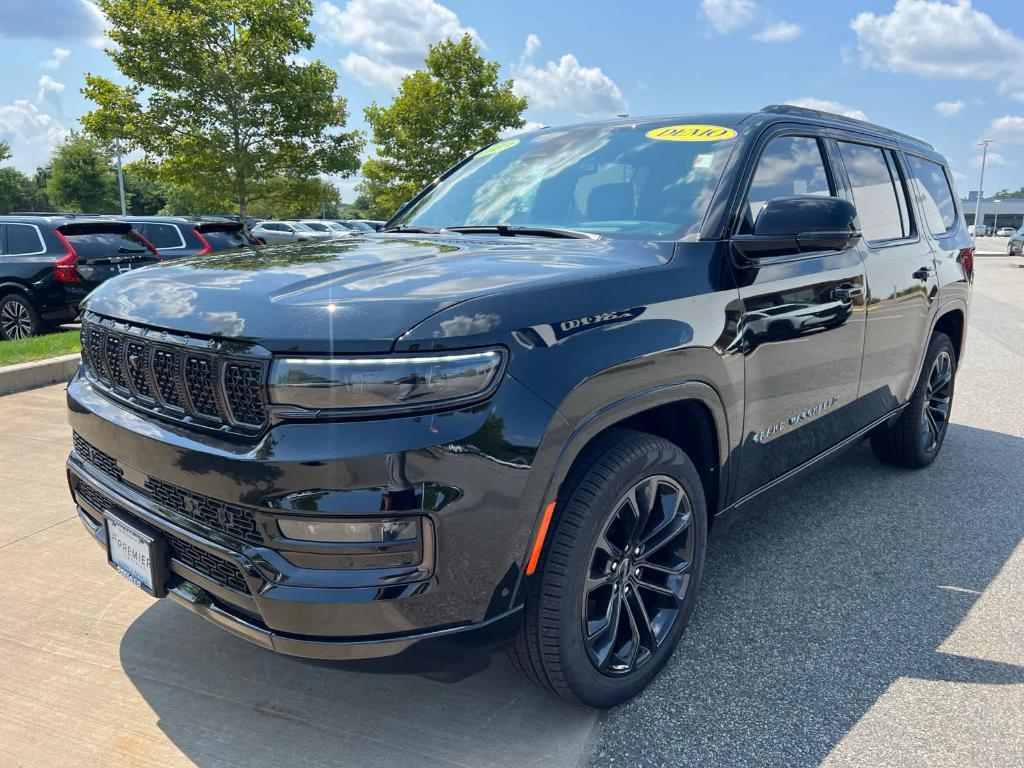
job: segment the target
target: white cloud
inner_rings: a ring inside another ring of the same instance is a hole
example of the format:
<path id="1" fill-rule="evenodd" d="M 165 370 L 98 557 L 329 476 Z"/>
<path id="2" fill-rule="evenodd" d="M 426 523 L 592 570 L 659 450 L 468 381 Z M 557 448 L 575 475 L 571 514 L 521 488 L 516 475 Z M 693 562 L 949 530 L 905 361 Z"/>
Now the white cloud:
<path id="1" fill-rule="evenodd" d="M 1002 154 L 991 150 L 987 152 L 985 161 L 987 166 L 1003 166 L 1008 165 L 1008 162 Z M 982 160 L 982 155 L 980 153 L 971 160 L 972 167 L 976 168 L 980 168 Z"/>
<path id="2" fill-rule="evenodd" d="M 92 0 L 3 0 L 0 4 L 0 37 L 57 40 L 84 40 L 90 45 L 99 47 L 104 44 L 106 23 L 102 13 Z"/>
<path id="3" fill-rule="evenodd" d="M 990 16 L 973 8 L 970 0 L 958 0 L 953 4 L 931 0 L 897 0 L 891 14 L 860 13 L 850 24 L 858 38 L 861 61 L 864 66 L 934 78 L 949 78 L 1024 83 L 1024 40 L 997 24 Z"/>
<path id="4" fill-rule="evenodd" d="M 38 81 L 39 91 L 37 97 L 37 101 L 42 101 L 48 93 L 58 94 L 64 91 L 66 86 L 62 83 L 55 81 L 49 74 L 43 74 Z"/>
<path id="5" fill-rule="evenodd" d="M 517 135 L 523 133 L 541 129 L 547 127 L 547 124 L 532 120 L 526 120 L 523 127 L 515 129 L 507 129 L 500 134 L 503 138 Z"/>
<path id="6" fill-rule="evenodd" d="M 1024 117 L 1007 115 L 994 119 L 990 125 L 987 134 L 991 138 L 1010 143 L 1024 143 Z"/>
<path id="7" fill-rule="evenodd" d="M 45 69 L 54 70 L 58 69 L 63 62 L 70 54 L 70 50 L 62 47 L 55 47 L 52 51 L 50 57 L 40 62 L 40 66 Z"/>
<path id="8" fill-rule="evenodd" d="M 286 62 L 290 64 L 302 67 L 309 66 L 310 62 L 309 58 L 298 54 L 289 54 L 284 57 Z"/>
<path id="9" fill-rule="evenodd" d="M 313 20 L 321 28 L 320 39 L 354 48 L 359 52 L 351 52 L 342 61 L 342 70 L 367 86 L 393 88 L 403 76 L 422 65 L 429 45 L 445 39 L 457 40 L 467 33 L 482 45 L 482 40 L 473 28 L 463 26 L 454 12 L 433 0 L 349 0 L 342 8 L 329 0 L 317 4 Z"/>
<path id="10" fill-rule="evenodd" d="M 68 130 L 50 115 L 41 111 L 38 107 L 26 98 L 7 105 L 0 105 L 0 137 L 11 145 L 13 153 L 12 164 L 20 170 L 31 173 L 37 167 L 47 163 L 54 146 L 63 140 L 68 134 Z"/>
<path id="11" fill-rule="evenodd" d="M 716 32 L 723 34 L 734 31 L 753 21 L 757 17 L 758 9 L 755 0 L 701 0 L 700 7 L 700 12 Z"/>
<path id="12" fill-rule="evenodd" d="M 412 69 L 369 58 L 360 54 L 350 52 L 341 61 L 341 68 L 343 72 L 363 84 L 371 87 L 389 90 L 395 89 L 405 75 L 410 73 Z"/>
<path id="13" fill-rule="evenodd" d="M 528 58 L 532 57 L 539 49 L 542 44 L 538 35 L 532 33 L 527 36 L 524 51 L 524 56 Z"/>
<path id="14" fill-rule="evenodd" d="M 802 97 L 794 99 L 788 100 L 783 103 L 833 113 L 848 117 L 863 120 L 868 120 L 867 115 L 860 109 L 836 101 L 811 97 Z"/>
<path id="15" fill-rule="evenodd" d="M 513 68 L 515 94 L 527 97 L 530 108 L 567 110 L 582 115 L 614 114 L 629 110 L 627 103 L 618 85 L 598 67 L 584 67 L 572 53 L 564 54 L 558 61 L 550 60 L 542 65 L 535 64 L 529 57 L 540 47 L 540 39 L 532 33 L 527 39 L 523 56 Z"/>
<path id="16" fill-rule="evenodd" d="M 957 115 L 965 108 L 966 104 L 963 100 L 944 100 L 936 103 L 933 108 L 938 114 L 944 117 L 949 117 Z"/>
<path id="17" fill-rule="evenodd" d="M 760 31 L 751 36 L 751 39 L 758 42 L 785 42 L 793 40 L 801 35 L 802 29 L 799 25 L 783 21 L 777 23 L 771 24 Z"/>

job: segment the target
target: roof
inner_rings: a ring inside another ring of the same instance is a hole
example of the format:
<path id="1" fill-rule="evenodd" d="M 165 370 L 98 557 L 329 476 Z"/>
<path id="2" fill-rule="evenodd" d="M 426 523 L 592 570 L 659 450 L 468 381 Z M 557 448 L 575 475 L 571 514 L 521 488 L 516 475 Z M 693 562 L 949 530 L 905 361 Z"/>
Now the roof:
<path id="1" fill-rule="evenodd" d="M 23 214 L 15 213 L 0 216 L 0 222 L 27 223 L 41 225 L 58 226 L 73 222 L 87 222 L 94 221 L 107 222 L 114 221 L 117 217 L 106 215 L 38 212 L 27 212 Z"/>

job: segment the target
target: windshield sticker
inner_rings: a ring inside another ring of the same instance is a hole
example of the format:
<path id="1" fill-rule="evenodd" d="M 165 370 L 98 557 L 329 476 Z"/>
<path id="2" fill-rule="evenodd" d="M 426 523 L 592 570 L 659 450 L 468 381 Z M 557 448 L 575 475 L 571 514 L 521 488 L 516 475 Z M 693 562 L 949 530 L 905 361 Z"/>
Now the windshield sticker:
<path id="1" fill-rule="evenodd" d="M 671 141 L 714 141 L 730 139 L 736 137 L 736 131 L 729 128 L 713 125 L 688 124 L 664 126 L 647 131 L 646 136 L 651 139 Z"/>
<path id="2" fill-rule="evenodd" d="M 696 169 L 708 169 L 712 167 L 714 156 L 713 154 L 699 154 L 694 157 L 693 168 Z"/>
<path id="3" fill-rule="evenodd" d="M 489 156 L 500 152 L 515 146 L 520 143 L 520 139 L 510 139 L 495 143 L 478 152 L 476 156 L 481 157 Z"/>

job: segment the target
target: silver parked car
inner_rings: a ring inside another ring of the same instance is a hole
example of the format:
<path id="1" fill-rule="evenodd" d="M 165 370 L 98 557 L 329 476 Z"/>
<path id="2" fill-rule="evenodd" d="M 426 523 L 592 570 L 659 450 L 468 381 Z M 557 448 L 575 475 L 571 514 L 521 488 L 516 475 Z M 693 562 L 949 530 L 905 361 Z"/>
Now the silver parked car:
<path id="1" fill-rule="evenodd" d="M 315 219 L 305 219 L 298 222 L 317 232 L 327 234 L 334 238 L 351 236 L 355 233 L 348 227 L 335 221 Z"/>
<path id="2" fill-rule="evenodd" d="M 332 239 L 336 236 L 333 232 L 319 232 L 302 223 L 293 221 L 262 221 L 252 229 L 252 234 L 264 240 L 267 244 L 309 241 Z"/>

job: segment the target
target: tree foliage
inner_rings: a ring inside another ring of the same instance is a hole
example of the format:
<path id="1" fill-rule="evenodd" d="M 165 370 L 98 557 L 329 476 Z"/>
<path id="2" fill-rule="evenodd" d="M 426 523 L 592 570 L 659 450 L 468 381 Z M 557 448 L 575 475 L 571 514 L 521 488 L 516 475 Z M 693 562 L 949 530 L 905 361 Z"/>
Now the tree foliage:
<path id="1" fill-rule="evenodd" d="M 996 193 L 995 197 L 1002 199 L 1024 199 L 1024 186 L 1019 189 L 1014 191 L 1006 189 L 1000 191 Z"/>
<path id="2" fill-rule="evenodd" d="M 51 206 L 62 211 L 93 213 L 108 213 L 119 212 L 116 172 L 109 158 L 101 149 L 94 139 L 78 133 L 71 133 L 64 142 L 56 147 L 53 154 L 46 183 L 46 192 Z"/>
<path id="3" fill-rule="evenodd" d="M 524 122 L 521 116 L 527 105 L 526 100 L 513 94 L 511 80 L 498 82 L 499 63 L 484 59 L 470 36 L 466 35 L 458 42 L 446 40 L 430 46 L 424 67 L 402 79 L 397 95 L 388 108 L 373 104 L 365 109 L 365 117 L 371 128 L 377 156 L 364 162 L 359 191 L 371 200 L 373 218 L 386 218 L 430 181 L 473 151 L 496 140 L 505 129 L 522 127 Z"/>
<path id="4" fill-rule="evenodd" d="M 348 175 L 357 169 L 362 140 L 358 133 L 342 131 L 347 118 L 345 99 L 335 97 L 336 73 L 321 61 L 304 62 L 295 58 L 314 44 L 309 28 L 312 0 L 100 0 L 114 45 L 106 51 L 130 85 L 120 86 L 101 76 L 87 75 L 83 93 L 98 105 L 82 119 L 87 131 L 106 140 L 121 139 L 156 163 L 161 180 L 235 202 L 244 216 L 249 205 L 271 195 L 282 177 L 308 179 L 322 173 Z"/>
<path id="5" fill-rule="evenodd" d="M 10 145 L 4 140 L 0 139 L 0 162 L 10 159 L 12 157 L 12 153 Z"/>
<path id="6" fill-rule="evenodd" d="M 0 171 L 0 214 L 5 214 L 14 211 L 25 211 L 42 210 L 48 207 L 46 197 L 30 178 L 15 168 L 3 167 Z"/>

